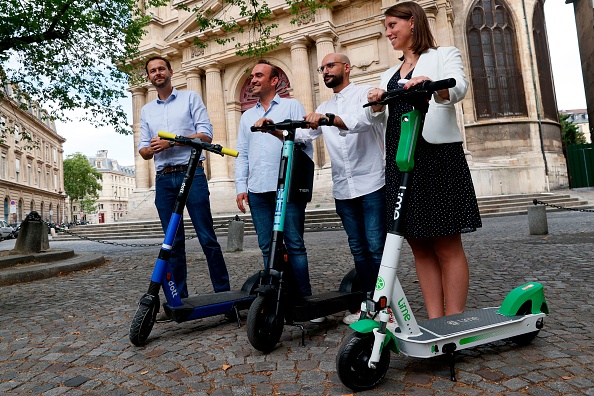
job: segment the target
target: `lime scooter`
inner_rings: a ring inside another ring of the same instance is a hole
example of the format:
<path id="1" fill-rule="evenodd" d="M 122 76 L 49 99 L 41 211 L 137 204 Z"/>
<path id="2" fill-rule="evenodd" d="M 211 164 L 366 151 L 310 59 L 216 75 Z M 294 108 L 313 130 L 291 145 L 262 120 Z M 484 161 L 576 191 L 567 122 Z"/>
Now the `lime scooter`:
<path id="1" fill-rule="evenodd" d="M 364 105 L 384 104 L 399 101 L 411 104 L 414 110 L 401 116 L 401 135 L 396 157 L 397 167 L 403 173 L 391 231 L 388 233 L 375 289 L 361 305 L 361 319 L 350 326 L 355 332 L 346 337 L 339 349 L 336 360 L 337 373 L 343 384 L 355 391 L 371 390 L 382 381 L 389 367 L 391 351 L 413 357 L 426 358 L 445 354 L 449 356 L 450 366 L 450 380 L 455 381 L 454 352 L 508 338 L 520 345 L 528 344 L 535 338 L 544 324 L 544 318 L 549 312 L 542 285 L 535 282 L 527 283 L 511 291 L 505 298 L 499 308 L 472 309 L 462 313 L 417 322 L 397 276 L 398 263 L 404 239 L 404 216 L 411 187 L 416 141 L 422 130 L 425 118 L 433 92 L 455 86 L 454 78 L 432 82 L 427 81 L 409 89 L 398 88 L 385 93 L 381 100 Z M 386 327 L 390 317 L 388 309 L 392 310 L 398 326 L 392 331 Z M 379 314 L 379 322 L 366 318 L 369 312 Z"/>
<path id="2" fill-rule="evenodd" d="M 283 242 L 286 203 L 294 200 L 296 195 L 305 190 L 309 192 L 305 202 L 311 200 L 311 185 L 294 181 L 308 174 L 313 176 L 314 164 L 305 153 L 295 146 L 295 132 L 297 128 L 309 128 L 309 123 L 303 120 L 288 120 L 277 123 L 265 125 L 261 127 L 251 127 L 251 131 L 273 131 L 282 130 L 284 138 L 277 186 L 276 205 L 269 254 L 268 267 L 261 271 L 257 297 L 250 307 L 247 320 L 247 333 L 249 341 L 254 348 L 265 353 L 272 351 L 280 339 L 285 324 L 299 326 L 302 331 L 302 346 L 305 342 L 304 327 L 294 322 L 302 322 L 347 310 L 353 313 L 357 311 L 365 296 L 361 288 L 359 279 L 354 268 L 344 276 L 338 290 L 302 298 L 298 297 L 297 287 Z M 319 125 L 331 125 L 332 114 L 326 114 L 328 120 L 322 119 Z M 313 183 L 313 178 L 306 179 Z"/>
<path id="3" fill-rule="evenodd" d="M 168 263 L 175 236 L 179 226 L 183 226 L 182 222 L 184 209 L 202 150 L 206 150 L 216 154 L 237 157 L 237 151 L 214 144 L 205 142 L 198 138 L 189 138 L 171 133 L 161 131 L 157 134 L 163 139 L 171 140 L 192 147 L 188 168 L 185 174 L 158 257 L 155 264 L 148 291 L 142 297 L 139 302 L 137 311 L 130 326 L 129 339 L 136 346 L 144 345 L 155 323 L 157 314 L 160 308 L 159 291 L 162 287 L 167 302 L 163 306 L 166 313 L 178 323 L 211 316 L 234 313 L 240 327 L 239 310 L 248 308 L 256 297 L 255 292 L 259 278 L 259 272 L 248 278 L 239 291 L 228 291 L 187 297 L 183 299 L 179 297 L 173 275 L 169 270 Z"/>

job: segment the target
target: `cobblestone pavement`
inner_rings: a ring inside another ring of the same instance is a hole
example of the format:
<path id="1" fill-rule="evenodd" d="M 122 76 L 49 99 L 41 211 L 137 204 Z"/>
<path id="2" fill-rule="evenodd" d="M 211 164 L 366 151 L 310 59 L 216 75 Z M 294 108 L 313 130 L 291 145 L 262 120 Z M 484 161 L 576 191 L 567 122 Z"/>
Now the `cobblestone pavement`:
<path id="1" fill-rule="evenodd" d="M 286 325 L 280 344 L 268 355 L 255 351 L 247 340 L 245 323 L 246 311 L 242 312 L 244 326 L 238 328 L 220 316 L 180 324 L 156 323 L 146 347 L 133 347 L 128 340 L 128 330 L 139 298 L 146 290 L 158 247 L 112 247 L 89 242 L 70 242 L 64 247 L 55 242 L 52 247 L 103 251 L 108 262 L 100 267 L 49 279 L 0 288 L 0 394 L 83 395 L 339 395 L 352 393 L 338 379 L 335 368 L 336 352 L 350 329 L 341 322 L 343 313 L 332 316 L 322 325 L 305 323 L 306 345 L 301 347 L 301 331 Z M 594 395 L 593 284 L 594 213 L 563 212 L 548 214 L 549 236 L 529 236 L 527 215 L 485 219 L 482 230 L 463 236 L 471 268 L 471 280 L 468 308 L 497 306 L 511 289 L 528 281 L 538 281 L 544 284 L 550 311 L 543 330 L 531 345 L 519 348 L 507 340 L 458 353 L 456 361 L 458 382 L 448 381 L 448 363 L 444 358 L 418 359 L 392 354 L 390 368 L 384 381 L 375 390 L 359 393 L 363 395 L 474 395 L 521 394 L 538 395 L 579 394 Z M 344 230 L 306 233 L 313 291 L 337 289 L 341 277 L 352 267 Z M 232 277 L 232 287 L 239 288 L 247 276 L 260 268 L 261 258 L 254 237 L 246 237 L 244 251 L 224 254 Z M 403 253 L 399 275 L 417 316 L 423 318 L 425 313 L 409 250 L 407 246 Z M 195 239 L 187 246 L 193 261 L 189 263 L 191 294 L 210 292 L 211 288 L 202 254 Z"/>

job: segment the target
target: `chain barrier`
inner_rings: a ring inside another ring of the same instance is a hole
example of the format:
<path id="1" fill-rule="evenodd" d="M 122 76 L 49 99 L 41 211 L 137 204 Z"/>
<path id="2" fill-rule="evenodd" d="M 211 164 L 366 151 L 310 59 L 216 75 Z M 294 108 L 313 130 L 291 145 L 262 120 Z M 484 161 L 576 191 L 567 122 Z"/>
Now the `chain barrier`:
<path id="1" fill-rule="evenodd" d="M 149 244 L 143 243 L 127 243 L 115 242 L 106 240 L 90 238 L 64 229 L 60 231 L 83 240 L 105 244 L 110 245 L 126 247 L 149 247 L 162 246 L 163 242 Z M 212 228 L 216 231 L 218 229 L 230 224 L 232 220 L 230 220 Z M 184 238 L 187 241 L 193 239 L 197 237 L 196 235 Z M 48 223 L 40 219 L 49 228 L 54 228 L 56 227 L 51 227 L 50 223 Z"/>
<path id="2" fill-rule="evenodd" d="M 88 237 L 65 229 L 62 229 L 58 232 L 62 232 L 77 238 L 83 240 L 105 244 L 110 245 L 126 247 L 152 247 L 161 246 L 163 242 L 149 244 L 145 243 L 128 243 L 116 242 Z M 345 228 L 341 225 L 331 226 L 305 226 L 305 230 L 332 230 L 341 229 Z M 233 221 L 238 219 L 233 219 L 223 223 L 213 228 L 215 231 L 220 228 L 227 226 Z M 43 223 L 49 228 L 57 228 L 50 223 L 49 223 L 39 218 L 39 220 Z M 197 237 L 196 235 L 184 238 L 187 241 L 193 239 Z"/>
<path id="3" fill-rule="evenodd" d="M 583 209 L 569 208 L 557 205 L 551 204 L 535 199 L 534 198 L 533 203 L 534 205 L 538 205 L 538 204 L 555 208 L 569 211 L 586 212 L 590 212 L 594 213 L 594 210 L 587 209 Z"/>

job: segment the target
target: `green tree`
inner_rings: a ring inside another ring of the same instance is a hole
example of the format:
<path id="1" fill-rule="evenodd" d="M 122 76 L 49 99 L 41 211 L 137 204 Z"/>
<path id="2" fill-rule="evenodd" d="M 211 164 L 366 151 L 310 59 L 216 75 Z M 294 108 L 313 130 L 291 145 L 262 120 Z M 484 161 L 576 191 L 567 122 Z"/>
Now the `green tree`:
<path id="1" fill-rule="evenodd" d="M 205 33 L 219 44 L 234 42 L 235 53 L 239 56 L 261 56 L 280 45 L 281 41 L 280 36 L 274 34 L 274 29 L 279 26 L 274 22 L 275 14 L 266 1 L 250 0 L 224 0 L 217 6 L 213 7 L 211 3 L 202 2 L 198 7 L 178 6 L 182 9 L 196 13 L 200 33 Z M 280 4 L 277 10 L 288 11 L 291 16 L 290 24 L 295 24 L 309 18 L 322 8 L 330 8 L 330 0 L 285 0 L 284 4 Z M 195 44 L 205 47 L 210 39 L 196 38 Z M 247 41 L 241 41 L 237 38 L 243 33 L 247 33 Z"/>
<path id="2" fill-rule="evenodd" d="M 99 196 L 99 191 L 102 191 L 102 186 L 99 182 L 102 178 L 102 174 L 91 166 L 86 156 L 80 153 L 70 154 L 63 162 L 64 170 L 64 183 L 65 193 L 68 195 L 70 203 L 70 213 L 72 213 L 72 207 L 75 202 L 79 202 L 83 211 L 90 214 L 89 208 L 93 211 L 95 203 Z"/>
<path id="3" fill-rule="evenodd" d="M 108 0 L 98 1 L 76 0 L 1 0 L 0 5 L 0 97 L 9 96 L 22 108 L 26 109 L 34 102 L 48 111 L 48 117 L 70 122 L 69 110 L 84 109 L 83 115 L 79 119 L 88 121 L 96 126 L 112 126 L 118 133 L 131 133 L 125 112 L 118 100 L 124 97 L 128 83 L 128 74 L 133 70 L 128 60 L 134 58 L 146 25 L 152 18 L 143 11 L 147 7 L 168 4 L 163 0 Z"/>
<path id="4" fill-rule="evenodd" d="M 563 148 L 564 152 L 567 145 L 576 144 L 584 144 L 587 142 L 583 132 L 579 131 L 577 126 L 568 120 L 571 115 L 567 114 L 559 113 L 560 125 L 561 125 L 562 139 Z"/>

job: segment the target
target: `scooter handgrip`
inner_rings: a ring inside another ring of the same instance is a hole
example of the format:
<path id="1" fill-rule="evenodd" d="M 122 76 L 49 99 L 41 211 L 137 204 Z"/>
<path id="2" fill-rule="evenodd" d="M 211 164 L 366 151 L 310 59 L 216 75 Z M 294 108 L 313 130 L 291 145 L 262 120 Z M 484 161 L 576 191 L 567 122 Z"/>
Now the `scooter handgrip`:
<path id="1" fill-rule="evenodd" d="M 221 150 L 221 152 L 222 154 L 234 157 L 238 157 L 239 153 L 237 150 L 232 149 L 223 147 Z"/>
<path id="2" fill-rule="evenodd" d="M 175 139 L 176 135 L 173 133 L 162 131 L 158 131 L 158 136 L 162 138 L 173 140 Z"/>
<path id="3" fill-rule="evenodd" d="M 423 88 L 429 91 L 436 91 L 444 89 L 452 88 L 456 85 L 456 81 L 453 77 L 448 79 L 433 81 L 424 83 Z"/>

